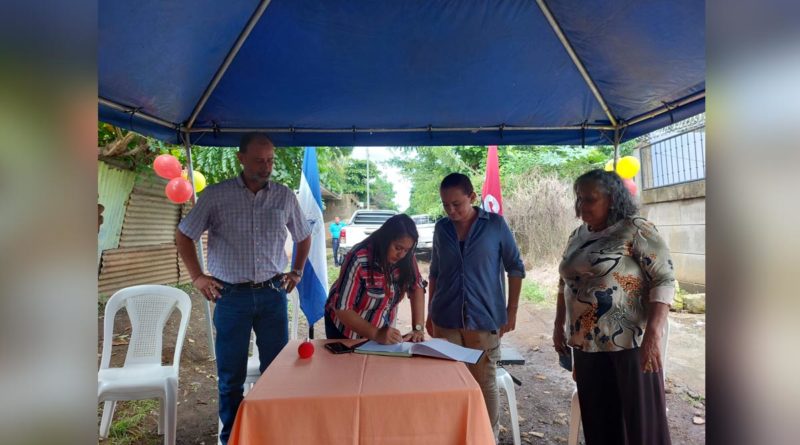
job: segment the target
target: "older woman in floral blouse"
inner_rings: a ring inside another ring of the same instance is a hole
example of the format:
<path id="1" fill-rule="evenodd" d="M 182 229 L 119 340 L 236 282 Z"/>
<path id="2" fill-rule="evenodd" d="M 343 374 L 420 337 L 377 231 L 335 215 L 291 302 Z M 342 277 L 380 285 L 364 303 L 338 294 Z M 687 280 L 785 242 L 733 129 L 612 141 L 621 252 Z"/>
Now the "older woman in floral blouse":
<path id="1" fill-rule="evenodd" d="M 560 352 L 567 352 L 567 345 L 573 348 L 575 376 L 587 445 L 608 444 L 670 444 L 659 345 L 675 290 L 673 268 L 669 251 L 654 225 L 637 214 L 637 208 L 617 173 L 594 170 L 581 175 L 574 183 L 576 215 L 585 222 L 571 234 L 560 265 L 559 295 L 553 336 L 554 348 Z"/>

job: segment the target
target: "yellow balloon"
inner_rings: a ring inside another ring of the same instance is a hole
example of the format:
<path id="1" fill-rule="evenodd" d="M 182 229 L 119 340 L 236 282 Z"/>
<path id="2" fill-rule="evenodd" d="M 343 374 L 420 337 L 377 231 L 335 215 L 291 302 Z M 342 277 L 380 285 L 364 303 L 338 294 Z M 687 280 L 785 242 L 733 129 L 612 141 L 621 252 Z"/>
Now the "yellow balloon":
<path id="1" fill-rule="evenodd" d="M 604 167 L 604 170 L 610 172 L 614 170 L 613 163 L 613 159 L 607 162 Z"/>
<path id="2" fill-rule="evenodd" d="M 638 159 L 632 156 L 626 156 L 618 160 L 616 170 L 620 177 L 624 179 L 632 179 L 638 172 L 640 168 L 640 163 Z"/>
<path id="3" fill-rule="evenodd" d="M 194 170 L 193 173 L 193 181 L 196 193 L 199 193 L 207 186 L 206 179 L 203 174 L 198 171 Z M 182 174 L 182 178 L 188 180 L 188 174 L 187 170 L 183 170 Z"/>

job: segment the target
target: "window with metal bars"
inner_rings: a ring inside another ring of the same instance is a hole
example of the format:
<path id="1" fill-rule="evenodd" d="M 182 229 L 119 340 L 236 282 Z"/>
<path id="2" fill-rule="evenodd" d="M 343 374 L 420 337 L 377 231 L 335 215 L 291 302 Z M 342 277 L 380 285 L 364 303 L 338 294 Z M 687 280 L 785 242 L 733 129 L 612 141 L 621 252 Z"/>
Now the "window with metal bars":
<path id="1" fill-rule="evenodd" d="M 643 163 L 642 175 L 643 189 L 645 190 L 705 179 L 706 174 L 705 127 L 704 123 L 674 134 L 669 135 L 641 147 L 641 155 Z"/>

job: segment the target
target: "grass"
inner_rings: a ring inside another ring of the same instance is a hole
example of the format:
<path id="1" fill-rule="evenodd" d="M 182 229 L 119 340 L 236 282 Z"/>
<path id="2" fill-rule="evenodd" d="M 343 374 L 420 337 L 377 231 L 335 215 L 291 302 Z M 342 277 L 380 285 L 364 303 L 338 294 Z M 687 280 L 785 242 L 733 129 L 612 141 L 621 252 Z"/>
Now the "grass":
<path id="1" fill-rule="evenodd" d="M 543 287 L 536 282 L 531 280 L 522 280 L 521 299 L 538 305 L 548 303 L 547 293 Z"/>
<path id="2" fill-rule="evenodd" d="M 98 296 L 98 316 L 103 316 L 105 310 L 105 306 L 109 299 L 110 299 L 110 295 L 100 294 Z"/>
<path id="3" fill-rule="evenodd" d="M 333 284 L 336 279 L 338 278 L 339 274 L 341 268 L 334 265 L 332 249 L 326 248 L 327 269 L 328 277 L 328 282 L 329 286 Z"/>
<path id="4" fill-rule="evenodd" d="M 693 406 L 698 407 L 704 407 L 706 402 L 705 396 L 699 394 L 695 394 L 685 391 L 680 394 L 683 399 L 687 402 Z"/>
<path id="5" fill-rule="evenodd" d="M 196 291 L 196 290 L 193 285 L 189 282 L 190 283 L 186 283 L 171 285 L 171 286 L 181 290 L 185 292 L 189 295 L 193 295 L 191 294 Z"/>
<path id="6" fill-rule="evenodd" d="M 153 427 L 144 424 L 149 417 L 157 419 L 159 407 L 159 401 L 152 399 L 147 400 L 129 401 L 117 402 L 116 409 L 112 421 L 107 442 L 114 445 L 144 444 L 156 444 L 164 440 L 157 434 L 157 430 Z M 103 406 L 98 407 L 98 419 L 102 414 Z"/>

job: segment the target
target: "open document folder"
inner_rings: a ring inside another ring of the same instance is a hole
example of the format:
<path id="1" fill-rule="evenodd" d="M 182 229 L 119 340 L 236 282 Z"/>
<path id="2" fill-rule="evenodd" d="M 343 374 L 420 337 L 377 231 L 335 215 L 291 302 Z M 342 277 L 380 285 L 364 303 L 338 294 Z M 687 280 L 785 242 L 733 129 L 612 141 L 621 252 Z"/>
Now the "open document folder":
<path id="1" fill-rule="evenodd" d="M 374 341 L 369 341 L 360 346 L 355 349 L 356 353 L 380 355 L 393 356 L 410 357 L 413 355 L 419 355 L 464 362 L 471 364 L 476 364 L 483 354 L 483 351 L 464 347 L 451 343 L 445 340 L 434 338 L 421 343 L 406 342 L 389 345 L 380 344 Z"/>

